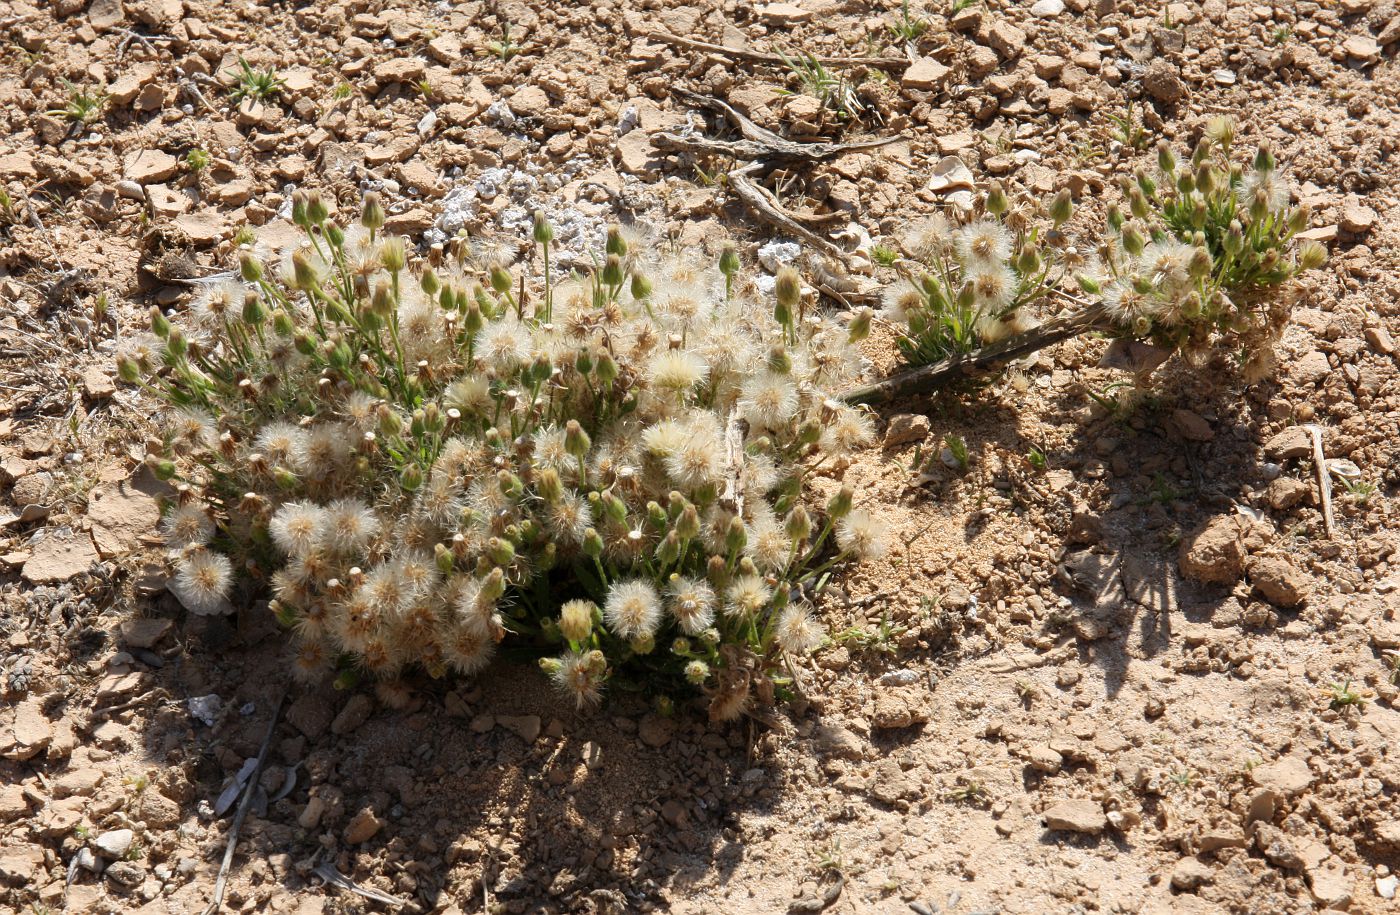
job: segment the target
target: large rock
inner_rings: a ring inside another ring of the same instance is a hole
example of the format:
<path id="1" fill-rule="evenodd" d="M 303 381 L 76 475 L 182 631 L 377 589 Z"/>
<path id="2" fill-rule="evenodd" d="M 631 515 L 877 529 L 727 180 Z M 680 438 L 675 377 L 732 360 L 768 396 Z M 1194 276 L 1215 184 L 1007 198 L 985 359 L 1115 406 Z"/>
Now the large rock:
<path id="1" fill-rule="evenodd" d="M 1099 834 L 1107 827 L 1107 818 L 1100 803 L 1089 799 L 1063 800 L 1046 810 L 1043 816 L 1046 827 L 1050 830 L 1092 834 Z"/>
<path id="2" fill-rule="evenodd" d="M 63 582 L 86 572 L 100 558 L 91 538 L 87 533 L 77 533 L 66 537 L 51 535 L 41 540 L 23 566 L 21 574 L 26 581 L 37 584 L 42 584 Z"/>
<path id="3" fill-rule="evenodd" d="M 1307 577 L 1288 561 L 1280 557 L 1261 557 L 1250 560 L 1248 567 L 1248 572 L 1251 583 L 1270 603 L 1282 608 L 1295 608 L 1306 601 Z"/>
<path id="4" fill-rule="evenodd" d="M 1211 519 L 1195 533 L 1182 542 L 1179 555 L 1180 570 L 1185 577 L 1204 583 L 1231 585 L 1239 581 L 1244 573 L 1245 552 L 1243 542 L 1245 523 L 1239 516 L 1223 515 Z"/>

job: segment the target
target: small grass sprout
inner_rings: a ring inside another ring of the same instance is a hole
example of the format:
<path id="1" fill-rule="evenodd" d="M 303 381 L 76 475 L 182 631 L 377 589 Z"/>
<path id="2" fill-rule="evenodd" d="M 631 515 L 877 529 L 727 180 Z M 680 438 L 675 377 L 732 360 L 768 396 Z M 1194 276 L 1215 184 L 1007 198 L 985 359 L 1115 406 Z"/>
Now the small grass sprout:
<path id="1" fill-rule="evenodd" d="M 277 74 L 275 68 L 255 69 L 240 55 L 238 59 L 238 69 L 229 72 L 237 80 L 229 92 L 230 101 L 238 105 L 246 99 L 261 103 L 274 98 L 280 94 L 284 87 L 284 82 Z"/>
<path id="2" fill-rule="evenodd" d="M 872 247 L 870 252 L 872 261 L 879 266 L 886 267 L 891 267 L 895 265 L 899 258 L 899 253 L 897 249 L 888 245 L 881 244 L 877 244 Z"/>
<path id="3" fill-rule="evenodd" d="M 801 302 L 801 280 L 780 281 L 775 309 L 731 251 L 717 264 L 668 253 L 615 228 L 592 270 L 557 278 L 548 266 L 555 231 L 538 213 L 529 237 L 541 256 L 522 260 L 462 242 L 435 268 L 418 263 L 402 238 L 384 233 L 385 208 L 375 193 L 366 194 L 359 225 L 340 226 L 316 193 L 292 198 L 292 219 L 305 236 L 277 253 L 242 245 L 236 278 L 204 289 L 178 323 L 154 309 L 148 335 L 132 341 L 117 358 L 119 376 L 167 405 L 160 435 L 148 444 L 147 463 L 158 477 L 182 484 L 162 523 L 176 572 L 171 589 L 191 613 L 230 613 L 235 601 L 266 593 L 275 619 L 290 630 L 296 675 L 307 680 L 395 679 L 415 669 L 433 677 L 480 674 L 497 653 L 534 656 L 571 706 L 594 706 L 611 687 L 704 696 L 712 719 L 728 720 L 792 692 L 788 664 L 821 646 L 825 636 L 809 602 L 831 569 L 884 553 L 884 523 L 855 505 L 846 487 L 822 506 L 803 497 L 812 470 L 874 442 L 870 417 L 835 398 L 862 370 L 852 331 Z"/>
<path id="4" fill-rule="evenodd" d="M 1366 699 L 1362 692 L 1352 689 L 1352 680 L 1347 680 L 1340 685 L 1335 683 L 1326 688 L 1325 692 L 1329 700 L 1329 709 L 1340 712 L 1350 708 L 1362 709 L 1366 703 Z"/>
<path id="5" fill-rule="evenodd" d="M 486 48 L 503 63 L 508 62 L 515 56 L 521 53 L 521 48 L 513 40 L 511 34 L 511 25 L 509 20 L 503 20 L 501 27 L 501 38 L 487 43 Z"/>
<path id="6" fill-rule="evenodd" d="M 1134 117 L 1134 105 L 1131 99 L 1127 103 L 1125 113 L 1120 115 L 1108 114 L 1107 117 L 1114 126 L 1114 138 L 1123 145 L 1135 151 L 1145 150 L 1150 143 L 1150 139 L 1139 118 Z"/>
<path id="7" fill-rule="evenodd" d="M 48 110 L 49 115 L 62 117 L 73 123 L 86 124 L 98 119 L 106 108 L 108 95 L 100 90 L 88 90 L 65 79 L 61 81 L 65 91 L 65 101 L 62 107 Z"/>
<path id="8" fill-rule="evenodd" d="M 852 121 L 859 120 L 866 110 L 854 87 L 843 75 L 832 72 L 815 56 L 808 52 L 800 50 L 790 54 L 779 49 L 777 53 L 800 86 L 800 92 L 816 98 L 823 107 L 833 112 L 839 119 Z M 788 90 L 780 90 L 785 94 L 795 94 Z"/>
<path id="9" fill-rule="evenodd" d="M 921 17 L 914 16 L 911 12 L 909 0 L 902 0 L 899 18 L 893 23 L 889 25 L 890 32 L 897 38 L 905 42 L 915 42 L 928 31 L 929 21 Z"/>

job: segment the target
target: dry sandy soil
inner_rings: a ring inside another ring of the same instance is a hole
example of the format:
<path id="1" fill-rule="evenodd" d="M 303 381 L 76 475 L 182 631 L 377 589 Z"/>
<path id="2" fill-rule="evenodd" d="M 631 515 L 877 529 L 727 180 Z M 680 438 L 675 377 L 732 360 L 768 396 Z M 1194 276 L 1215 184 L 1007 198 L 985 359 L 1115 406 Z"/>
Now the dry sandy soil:
<path id="1" fill-rule="evenodd" d="M 1304 284 L 1272 378 L 1247 386 L 1223 359 L 1203 372 L 1170 363 L 1136 396 L 1097 363 L 1105 343 L 1084 337 L 1042 354 L 976 399 L 905 402 L 881 411 L 897 432 L 847 471 L 863 500 L 894 523 L 901 543 L 886 564 L 842 579 L 820 607 L 833 638 L 804 674 L 805 698 L 758 720 L 713 727 L 689 708 L 661 719 L 639 698 L 615 695 L 599 713 L 575 716 L 527 668 L 495 667 L 476 682 L 414 682 L 394 691 L 292 691 L 282 709 L 231 871 L 227 910 L 377 912 L 387 905 L 325 884 L 323 864 L 417 912 L 1393 912 L 1400 857 L 1400 717 L 1393 650 L 1400 647 L 1396 490 L 1400 483 L 1398 111 L 1400 15 L 1393 0 L 1162 3 L 1081 0 L 909 5 L 928 29 L 906 45 L 893 0 L 532 2 L 211 2 L 207 0 L 10 0 L 0 13 L 0 409 L 0 911 L 199 913 L 210 899 L 232 818 L 216 799 L 262 743 L 287 681 L 279 634 L 262 607 L 225 619 L 187 618 L 168 593 L 154 530 L 160 489 L 139 471 L 151 403 L 112 382 L 112 355 L 153 303 L 181 311 L 191 276 L 227 265 L 233 234 L 244 224 L 277 238 L 294 188 L 320 188 L 345 211 L 370 187 L 385 192 L 393 227 L 429 247 L 461 229 L 516 238 L 536 206 L 551 213 L 567 256 L 583 257 L 610 221 L 635 222 L 690 248 L 736 237 L 747 260 L 777 238 L 716 180 L 731 164 L 660 154 L 650 135 L 687 123 L 680 87 L 725 98 L 763 125 L 799 139 L 907 136 L 906 141 L 778 179 L 784 203 L 893 244 L 952 190 L 932 174 L 944 155 L 1041 198 L 1069 186 L 1082 205 L 1071 229 L 1088 233 L 1117 193 L 1110 176 L 1149 162 L 1159 137 L 1188 148 L 1216 113 L 1237 114 L 1243 142 L 1272 141 L 1333 260 Z M 786 69 L 667 43 L 656 30 L 738 48 L 910 57 L 908 69 L 842 68 L 865 110 L 844 120 L 807 94 Z M 1304 425 L 1319 425 L 1328 458 L 1353 462 L 1361 482 L 1336 488 L 1329 536 Z M 286 80 L 280 97 L 234 106 L 227 91 L 240 56 Z M 67 84 L 108 98 L 86 123 L 66 119 Z M 946 434 L 966 440 L 972 465 L 962 474 L 934 459 Z M 894 366 L 887 337 L 869 349 L 876 371 Z"/>

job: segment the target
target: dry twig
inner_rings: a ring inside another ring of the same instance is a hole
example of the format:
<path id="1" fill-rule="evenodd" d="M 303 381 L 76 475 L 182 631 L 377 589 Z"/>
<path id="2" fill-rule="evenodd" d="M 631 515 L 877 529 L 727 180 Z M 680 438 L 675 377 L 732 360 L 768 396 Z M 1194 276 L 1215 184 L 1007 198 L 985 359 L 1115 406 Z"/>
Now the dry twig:
<path id="1" fill-rule="evenodd" d="M 219 909 L 222 904 L 228 874 L 236 848 L 240 830 L 248 811 L 258 783 L 258 777 L 266 757 L 272 737 L 275 731 L 286 696 L 285 688 L 280 695 L 274 708 L 267 731 L 256 758 L 256 764 L 243 789 L 243 793 L 228 833 L 227 844 L 216 881 L 214 897 L 201 915 L 211 915 Z"/>
<path id="2" fill-rule="evenodd" d="M 643 37 L 649 38 L 671 45 L 722 56 L 732 59 L 786 67 L 787 62 L 781 54 L 759 52 L 719 45 L 674 35 L 659 29 L 642 33 Z M 851 67 L 863 66 L 897 73 L 902 72 L 912 64 L 906 57 L 873 57 L 813 56 L 809 59 L 824 66 Z"/>

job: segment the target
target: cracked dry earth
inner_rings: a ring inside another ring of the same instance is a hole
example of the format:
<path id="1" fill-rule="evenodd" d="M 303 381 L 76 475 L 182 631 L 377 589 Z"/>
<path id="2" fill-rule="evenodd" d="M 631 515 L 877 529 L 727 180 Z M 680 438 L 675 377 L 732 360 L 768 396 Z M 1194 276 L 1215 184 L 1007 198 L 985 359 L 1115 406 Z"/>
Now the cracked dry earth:
<path id="1" fill-rule="evenodd" d="M 10 0 L 0 13 L 0 615 L 0 911 L 200 913 L 210 900 L 232 817 L 219 797 L 261 745 L 286 679 L 280 637 L 263 606 L 220 619 L 189 617 L 164 590 L 166 570 L 153 530 L 164 488 L 139 471 L 152 404 L 112 380 L 112 355 L 153 304 L 180 312 L 191 276 L 226 266 L 237 229 L 285 239 L 291 190 L 318 187 L 344 211 L 373 187 L 424 256 L 460 230 L 517 239 L 537 206 L 551 214 L 565 262 L 584 264 L 610 221 L 637 223 L 678 245 L 715 252 L 731 236 L 749 260 L 811 259 L 747 213 L 719 178 L 732 164 L 663 154 L 650 139 L 691 119 L 678 87 L 724 98 L 763 126 L 796 139 L 907 138 L 777 180 L 786 207 L 823 216 L 824 235 L 897 247 L 917 219 L 992 175 L 1037 198 L 1070 187 L 1081 207 L 1070 230 L 1088 233 L 1117 194 L 1111 176 L 1149 162 L 1158 138 L 1188 148 L 1216 113 L 1236 114 L 1243 143 L 1271 140 L 1333 261 L 1302 287 L 1273 378 L 1247 386 L 1225 360 L 1202 371 L 1170 363 L 1136 396 L 1098 364 L 1104 341 L 1080 338 L 1038 355 L 974 399 L 901 402 L 882 411 L 885 440 L 845 472 L 864 502 L 892 521 L 900 544 L 883 565 L 838 580 L 819 608 L 833 639 L 802 674 L 804 698 L 757 720 L 716 727 L 688 708 L 667 719 L 627 695 L 586 716 L 562 707 L 534 670 L 498 665 L 474 682 L 413 682 L 379 692 L 293 691 L 281 713 L 230 873 L 227 911 L 378 912 L 393 905 L 326 884 L 326 867 L 414 912 L 1384 912 L 1400 910 L 1400 714 L 1393 652 L 1400 644 L 1396 506 L 1400 428 L 1397 111 L 1400 11 L 1392 0 L 1137 3 L 1087 0 L 908 4 L 923 33 L 906 42 L 893 0 L 502 2 L 213 3 L 206 0 Z M 858 118 L 839 118 L 781 68 L 674 43 L 661 33 L 740 49 L 909 58 L 907 68 L 841 68 L 861 104 Z M 228 91 L 239 56 L 284 78 L 279 96 L 233 105 Z M 1308 425 L 1319 428 L 1334 487 L 1335 528 L 1325 527 Z M 928 461 L 949 434 L 968 443 L 967 473 Z M 106 97 L 85 123 L 62 115 L 73 90 Z M 868 347 L 874 372 L 894 369 L 891 342 L 877 334 Z M 853 296 L 894 275 L 878 266 L 849 277 Z"/>

